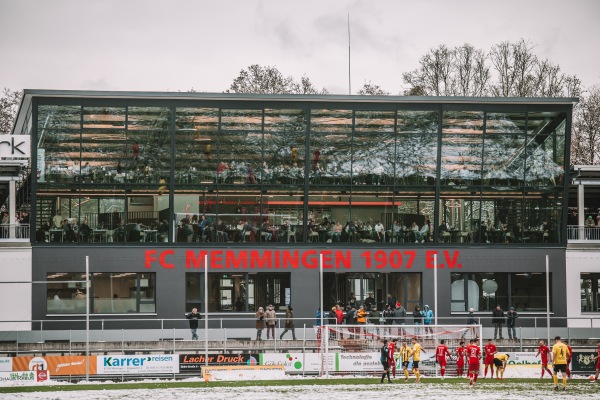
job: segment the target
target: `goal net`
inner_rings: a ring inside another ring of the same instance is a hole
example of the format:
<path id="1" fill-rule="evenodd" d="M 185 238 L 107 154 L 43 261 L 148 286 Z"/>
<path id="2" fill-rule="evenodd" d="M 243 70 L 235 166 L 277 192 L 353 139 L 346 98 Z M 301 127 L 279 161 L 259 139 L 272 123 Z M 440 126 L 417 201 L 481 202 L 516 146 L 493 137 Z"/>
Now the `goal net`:
<path id="1" fill-rule="evenodd" d="M 435 352 L 443 339 L 451 356 L 447 358 L 446 376 L 467 375 L 467 364 L 466 359 L 464 369 L 457 368 L 457 350 L 464 341 L 463 347 L 469 344 L 470 339 L 477 339 L 481 348 L 482 344 L 481 334 L 482 330 L 481 325 L 326 325 L 322 327 L 315 327 L 319 351 L 321 355 L 321 376 L 334 373 L 362 375 L 377 373 L 381 375 L 382 367 L 380 359 L 383 340 L 391 341 L 397 338 L 397 347 L 394 355 L 399 354 L 399 349 L 405 341 L 408 347 L 413 347 L 411 342 L 414 337 L 422 346 L 419 368 L 422 376 L 431 377 L 439 376 L 439 368 L 436 362 Z M 401 359 L 396 359 L 396 374 L 403 376 Z M 408 369 L 412 370 L 412 357 Z"/>

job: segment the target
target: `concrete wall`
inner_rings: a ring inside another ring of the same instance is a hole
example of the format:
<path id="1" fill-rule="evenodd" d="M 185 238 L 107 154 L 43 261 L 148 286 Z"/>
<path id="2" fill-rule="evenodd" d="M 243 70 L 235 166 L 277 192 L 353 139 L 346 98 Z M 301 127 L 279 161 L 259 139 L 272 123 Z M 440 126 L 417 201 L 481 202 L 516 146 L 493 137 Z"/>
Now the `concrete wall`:
<path id="1" fill-rule="evenodd" d="M 190 247 L 157 246 L 153 247 L 95 246 L 60 246 L 55 247 L 41 246 L 34 248 L 34 280 L 44 280 L 49 272 L 83 272 L 85 268 L 85 256 L 90 255 L 90 272 L 156 272 L 156 315 L 126 315 L 127 321 L 107 329 L 121 328 L 132 323 L 138 327 L 160 328 L 154 320 L 183 318 L 185 311 L 185 273 L 190 272 L 200 272 L 204 269 L 185 268 L 188 251 L 197 256 L 202 251 L 209 251 L 213 261 L 212 265 L 223 269 L 210 269 L 216 273 L 234 271 L 226 268 L 224 259 L 227 251 L 237 257 L 244 252 L 257 251 L 260 255 L 269 250 L 274 260 L 285 250 L 307 256 L 305 265 L 292 269 L 271 268 L 264 272 L 291 271 L 291 299 L 295 317 L 313 320 L 319 304 L 319 281 L 318 258 L 319 251 L 325 253 L 326 272 L 346 273 L 351 272 L 422 272 L 423 303 L 435 307 L 433 255 L 437 251 L 439 265 L 438 278 L 437 315 L 446 319 L 454 317 L 457 324 L 466 322 L 466 313 L 451 313 L 450 275 L 452 271 L 463 272 L 545 272 L 545 255 L 550 255 L 550 268 L 552 276 L 553 315 L 557 317 L 567 317 L 565 278 L 565 249 L 549 248 L 427 248 L 419 246 L 399 248 L 381 248 L 366 246 L 357 246 L 333 249 L 324 247 L 312 248 L 301 245 L 295 248 L 235 246 L 228 248 L 203 248 L 190 244 Z M 57 320 L 56 316 L 46 317 L 46 294 L 45 285 L 36 285 L 33 289 L 33 302 L 40 305 L 33 308 L 33 319 Z M 522 313 L 521 326 L 534 325 L 525 321 L 526 316 L 538 316 L 542 322 L 546 313 Z M 253 313 L 223 313 L 215 316 L 253 318 Z M 336 270 L 335 257 L 336 251 L 348 260 L 349 265 L 340 264 Z M 164 251 L 169 251 L 165 258 L 171 268 L 160 266 L 160 254 Z M 403 255 L 401 263 L 394 265 L 390 261 L 392 253 Z M 376 252 L 389 260 L 380 266 L 376 260 Z M 185 328 L 185 320 L 174 324 L 168 328 Z M 154 259 L 147 265 L 146 252 L 152 252 Z M 240 272 L 260 273 L 261 269 L 248 269 Z M 478 316 L 489 317 L 491 313 L 482 311 Z M 81 321 L 81 316 L 69 318 Z M 233 324 L 227 327 L 241 327 Z M 151 321 L 138 321 L 145 318 Z M 247 320 L 244 325 L 253 323 Z M 52 326 L 45 322 L 44 326 Z"/>
<path id="2" fill-rule="evenodd" d="M 31 330 L 32 308 L 32 251 L 31 247 L 0 247 L 0 331 L 19 330 Z"/>

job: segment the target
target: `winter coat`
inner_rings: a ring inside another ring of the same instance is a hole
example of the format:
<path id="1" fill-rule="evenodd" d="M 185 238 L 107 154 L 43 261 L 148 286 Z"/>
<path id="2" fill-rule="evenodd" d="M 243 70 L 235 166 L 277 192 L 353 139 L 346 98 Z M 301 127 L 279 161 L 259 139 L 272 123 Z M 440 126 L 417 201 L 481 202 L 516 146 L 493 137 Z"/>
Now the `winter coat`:
<path id="1" fill-rule="evenodd" d="M 399 324 L 404 324 L 405 322 L 406 311 L 404 307 L 400 306 L 400 307 L 394 310 L 395 322 L 396 324 L 401 325 Z"/>
<path id="2" fill-rule="evenodd" d="M 476 319 L 473 312 L 469 312 L 467 322 L 468 325 L 476 325 L 477 323 Z"/>
<path id="3" fill-rule="evenodd" d="M 285 329 L 293 329 L 294 327 L 293 313 L 291 310 L 287 310 L 286 313 Z"/>
<path id="4" fill-rule="evenodd" d="M 265 313 L 264 311 L 262 312 L 260 311 L 256 313 L 256 329 L 259 330 L 263 330 L 265 327 Z"/>
<path id="5" fill-rule="evenodd" d="M 422 311 L 422 314 L 424 318 L 423 320 L 424 324 L 431 324 L 434 317 L 434 314 L 432 310 L 427 307 Z"/>
<path id="6" fill-rule="evenodd" d="M 514 311 L 508 311 L 506 315 L 507 321 L 507 327 L 515 327 L 516 323 L 516 318 L 517 320 L 518 316 L 517 312 L 513 310 Z"/>
<path id="7" fill-rule="evenodd" d="M 420 310 L 417 310 L 413 311 L 413 318 L 414 324 L 421 324 L 423 319 L 422 313 Z"/>
<path id="8" fill-rule="evenodd" d="M 202 318 L 200 313 L 195 313 L 190 312 L 190 313 L 185 314 L 186 318 L 190 321 L 189 322 L 190 329 L 197 329 L 198 327 L 198 320 Z"/>
<path id="9" fill-rule="evenodd" d="M 365 324 L 366 322 L 366 318 L 367 314 L 363 309 L 359 309 L 356 314 L 357 323 L 360 324 Z"/>
<path id="10" fill-rule="evenodd" d="M 275 310 L 268 310 L 265 312 L 265 316 L 267 320 L 267 322 L 266 320 L 268 326 L 275 326 L 276 324 L 276 314 Z"/>
<path id="11" fill-rule="evenodd" d="M 377 325 L 381 322 L 379 320 L 381 316 L 379 312 L 376 310 L 371 310 L 368 315 L 368 319 L 370 324 L 374 324 Z"/>
<path id="12" fill-rule="evenodd" d="M 503 324 L 504 322 L 505 316 L 504 311 L 500 309 L 501 310 L 494 309 L 492 315 L 492 323 L 495 324 Z"/>

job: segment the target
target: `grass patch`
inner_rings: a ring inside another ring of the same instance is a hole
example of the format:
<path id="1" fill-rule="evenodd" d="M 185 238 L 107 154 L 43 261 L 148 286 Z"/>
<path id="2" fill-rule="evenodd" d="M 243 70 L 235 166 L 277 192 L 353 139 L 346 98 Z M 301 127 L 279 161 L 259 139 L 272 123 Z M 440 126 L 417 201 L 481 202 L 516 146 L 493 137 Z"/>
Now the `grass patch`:
<path id="1" fill-rule="evenodd" d="M 63 391 L 114 390 L 157 389 L 196 388 L 229 387 L 250 387 L 254 386 L 269 387 L 278 387 L 320 385 L 332 386 L 337 385 L 356 385 L 362 388 L 366 385 L 380 385 L 379 378 L 333 378 L 329 379 L 319 378 L 293 379 L 278 381 L 230 381 L 208 382 L 196 381 L 174 382 L 168 381 L 119 383 L 77 384 L 41 386 L 26 386 L 0 387 L 0 393 L 52 392 Z M 477 384 L 478 390 L 501 391 L 528 391 L 533 390 L 548 391 L 552 389 L 552 383 L 551 379 L 540 380 L 519 378 L 500 381 L 493 379 L 480 379 Z M 459 385 L 464 388 L 469 382 L 463 378 L 448 378 L 444 381 L 432 378 L 422 378 L 422 385 L 435 384 L 438 389 L 441 385 L 448 386 L 449 391 L 454 386 Z M 589 390 L 590 385 L 587 379 L 575 379 L 569 381 L 567 385 L 568 390 L 576 393 Z M 414 385 L 414 377 L 407 383 L 401 378 L 397 378 L 391 385 Z"/>

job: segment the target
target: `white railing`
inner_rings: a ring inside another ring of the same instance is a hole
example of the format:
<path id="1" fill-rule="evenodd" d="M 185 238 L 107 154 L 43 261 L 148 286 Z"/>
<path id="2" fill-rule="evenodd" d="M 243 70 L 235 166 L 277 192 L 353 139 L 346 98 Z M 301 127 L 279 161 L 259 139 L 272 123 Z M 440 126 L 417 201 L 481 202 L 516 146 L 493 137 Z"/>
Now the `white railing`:
<path id="1" fill-rule="evenodd" d="M 585 226 L 569 225 L 568 228 L 568 235 L 567 237 L 569 242 L 574 242 L 583 241 L 587 242 L 594 241 L 600 243 L 600 226 Z"/>
<path id="2" fill-rule="evenodd" d="M 30 224 L 0 224 L 0 242 L 5 241 L 29 241 L 30 235 Z"/>

